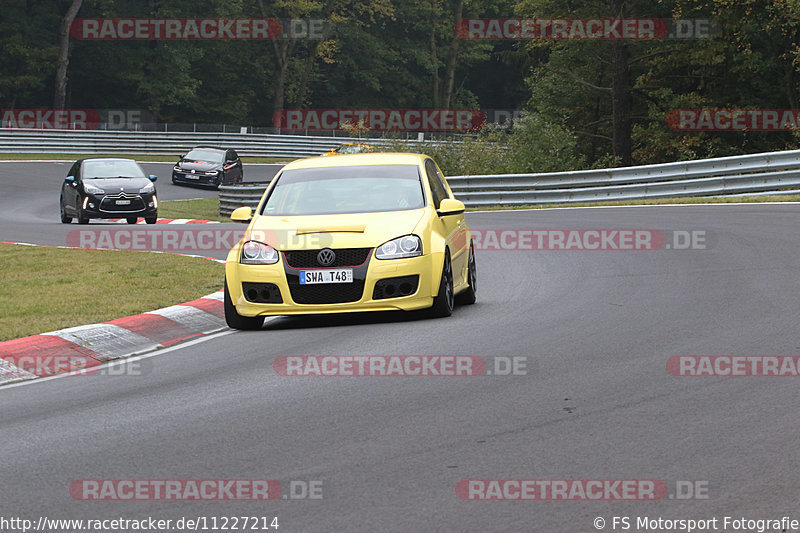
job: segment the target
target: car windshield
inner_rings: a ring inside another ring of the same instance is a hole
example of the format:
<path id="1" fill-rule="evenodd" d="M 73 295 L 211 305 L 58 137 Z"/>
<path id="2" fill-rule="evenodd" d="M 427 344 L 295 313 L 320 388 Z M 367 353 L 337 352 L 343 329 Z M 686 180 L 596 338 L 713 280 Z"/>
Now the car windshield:
<path id="1" fill-rule="evenodd" d="M 131 160 L 91 160 L 83 162 L 82 175 L 84 179 L 121 178 L 144 178 L 145 174 L 136 162 Z"/>
<path id="2" fill-rule="evenodd" d="M 220 163 L 224 161 L 224 153 L 216 150 L 196 149 L 189 152 L 184 158 L 185 160 L 202 161 Z"/>
<path id="3" fill-rule="evenodd" d="M 342 145 L 337 148 L 336 152 L 343 154 L 348 154 L 359 153 L 369 151 L 369 147 L 362 145 L 349 145 L 345 144 L 347 145 Z"/>
<path id="4" fill-rule="evenodd" d="M 287 170 L 282 173 L 263 208 L 262 214 L 279 216 L 294 215 L 335 214 L 406 210 L 424 207 L 424 199 L 418 170 L 415 165 L 363 165 Z"/>

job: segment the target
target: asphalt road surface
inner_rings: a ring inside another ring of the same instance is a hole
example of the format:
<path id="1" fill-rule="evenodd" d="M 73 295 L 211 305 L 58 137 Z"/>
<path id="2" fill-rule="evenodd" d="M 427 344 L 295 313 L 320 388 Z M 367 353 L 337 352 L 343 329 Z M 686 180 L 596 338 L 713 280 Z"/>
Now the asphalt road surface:
<path id="1" fill-rule="evenodd" d="M 210 530 L 212 517 L 278 517 L 281 531 L 526 531 L 549 532 L 638 531 L 636 519 L 718 520 L 707 531 L 755 531 L 724 525 L 723 519 L 800 519 L 798 377 L 676 377 L 666 370 L 673 355 L 799 355 L 797 288 L 800 246 L 796 205 L 747 205 L 520 211 L 467 214 L 471 228 L 485 230 L 649 229 L 664 232 L 668 245 L 656 250 L 478 250 L 478 303 L 457 309 L 450 318 L 431 320 L 415 314 L 363 314 L 346 316 L 275 318 L 257 332 L 226 332 L 201 342 L 177 346 L 136 362 L 126 375 L 59 378 L 0 389 L 0 517 L 79 519 L 205 518 Z M 515 374 L 462 377 L 283 377 L 272 366 L 278 357 L 300 355 L 470 355 L 483 357 L 489 367 L 516 357 L 526 365 Z M 44 164 L 4 164 L 0 166 L 0 239 L 50 243 L 64 239 L 56 214 L 62 167 Z M 84 501 L 69 488 L 89 486 L 79 480 L 233 480 L 272 479 L 283 487 L 275 501 Z M 566 501 L 464 501 L 455 490 L 461 480 L 566 480 L 572 488 L 578 480 L 655 480 L 669 492 L 656 501 L 616 501 L 589 499 Z M 202 196 L 200 192 L 157 182 L 163 199 Z M 702 238 L 683 250 L 685 231 Z"/>

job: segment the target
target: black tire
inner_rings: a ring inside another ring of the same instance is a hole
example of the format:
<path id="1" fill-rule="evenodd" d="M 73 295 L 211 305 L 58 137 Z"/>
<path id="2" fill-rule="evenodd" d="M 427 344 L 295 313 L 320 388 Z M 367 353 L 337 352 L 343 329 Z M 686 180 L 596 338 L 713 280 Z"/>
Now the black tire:
<path id="1" fill-rule="evenodd" d="M 68 216 L 65 211 L 62 203 L 60 206 L 60 217 L 61 223 L 68 224 L 72 222 L 72 217 Z"/>
<path id="2" fill-rule="evenodd" d="M 430 315 L 437 318 L 442 317 L 447 317 L 452 314 L 454 306 L 453 279 L 452 270 L 449 252 L 446 252 L 438 294 L 434 299 L 433 305 L 430 309 Z"/>
<path id="3" fill-rule="evenodd" d="M 230 328 L 240 330 L 259 330 L 263 325 L 264 321 L 264 317 L 259 316 L 255 317 L 246 317 L 238 314 L 230 298 L 226 279 L 224 286 L 224 310 L 226 323 Z"/>
<path id="4" fill-rule="evenodd" d="M 476 263 L 475 259 L 474 246 L 471 242 L 468 263 L 468 281 L 469 287 L 456 296 L 456 302 L 460 305 L 470 305 L 475 303 L 476 299 L 477 279 Z"/>
<path id="5" fill-rule="evenodd" d="M 145 217 L 145 220 L 146 224 L 155 224 L 157 221 L 157 216 L 152 216 L 154 217 Z"/>
<path id="6" fill-rule="evenodd" d="M 127 217 L 126 220 L 128 224 L 136 224 L 138 221 L 138 217 Z"/>
<path id="7" fill-rule="evenodd" d="M 77 220 L 78 224 L 82 224 L 83 225 L 88 224 L 90 219 L 89 218 L 84 212 L 80 206 L 79 204 L 76 208 Z"/>

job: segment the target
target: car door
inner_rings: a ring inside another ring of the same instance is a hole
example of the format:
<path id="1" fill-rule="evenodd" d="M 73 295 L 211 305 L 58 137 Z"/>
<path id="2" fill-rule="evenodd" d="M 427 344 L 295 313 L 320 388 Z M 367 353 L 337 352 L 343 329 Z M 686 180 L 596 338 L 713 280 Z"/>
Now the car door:
<path id="1" fill-rule="evenodd" d="M 243 176 L 242 163 L 238 155 L 235 150 L 226 150 L 226 167 L 230 167 L 229 173 L 230 174 L 228 182 L 240 182 Z"/>
<path id="2" fill-rule="evenodd" d="M 468 254 L 469 243 L 466 242 L 466 223 L 463 214 L 439 216 L 439 222 L 442 226 L 442 234 L 446 236 L 446 241 L 451 253 L 451 262 L 455 288 L 459 287 L 467 280 Z M 452 198 L 443 176 L 435 163 L 430 159 L 426 159 L 425 168 L 427 177 L 432 194 L 434 206 L 438 209 L 442 200 L 446 198 Z"/>

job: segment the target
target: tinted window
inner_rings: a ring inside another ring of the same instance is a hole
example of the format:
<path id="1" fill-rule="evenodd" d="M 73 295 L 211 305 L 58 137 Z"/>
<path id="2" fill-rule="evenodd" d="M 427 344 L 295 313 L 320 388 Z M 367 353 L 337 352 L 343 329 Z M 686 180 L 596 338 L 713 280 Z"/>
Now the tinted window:
<path id="1" fill-rule="evenodd" d="M 144 173 L 137 163 L 131 160 L 87 160 L 83 162 L 82 171 L 82 179 L 109 178 L 120 177 L 131 178 L 145 178 Z"/>
<path id="2" fill-rule="evenodd" d="M 434 206 L 438 209 L 442 200 L 449 197 L 443 178 L 438 171 L 432 160 L 428 159 L 425 164 L 426 171 L 434 202 Z"/>
<path id="3" fill-rule="evenodd" d="M 240 158 L 239 157 L 237 153 L 233 150 L 228 150 L 227 155 L 227 160 L 230 161 L 235 161 Z"/>
<path id="4" fill-rule="evenodd" d="M 424 207 L 424 199 L 419 173 L 416 165 L 364 165 L 354 166 L 287 170 L 282 172 L 262 211 L 263 215 L 282 215 L 331 214 L 404 210 Z"/>
<path id="5" fill-rule="evenodd" d="M 224 152 L 218 150 L 202 149 L 192 149 L 185 157 L 185 159 L 189 160 L 211 162 L 219 163 L 223 162 L 224 156 Z"/>

